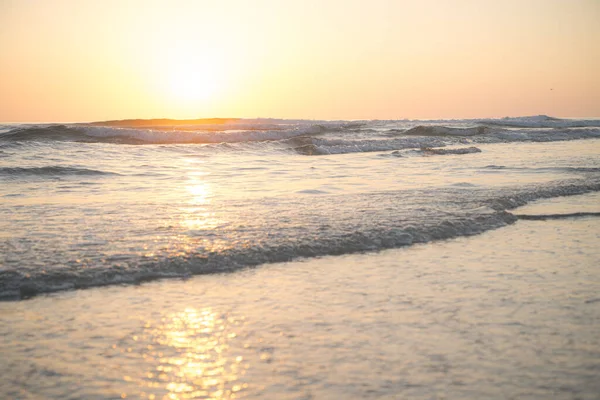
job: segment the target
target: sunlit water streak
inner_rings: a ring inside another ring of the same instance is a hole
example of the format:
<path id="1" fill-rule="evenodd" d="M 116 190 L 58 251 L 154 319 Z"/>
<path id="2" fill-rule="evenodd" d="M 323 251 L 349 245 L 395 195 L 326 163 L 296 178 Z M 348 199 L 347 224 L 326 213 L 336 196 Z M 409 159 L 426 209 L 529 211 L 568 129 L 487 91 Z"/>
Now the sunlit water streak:
<path id="1" fill-rule="evenodd" d="M 216 399 L 235 398 L 235 394 L 248 386 L 243 377 L 248 367 L 241 354 L 231 349 L 231 342 L 236 340 L 238 330 L 243 321 L 225 314 L 218 314 L 209 308 L 200 309 L 187 308 L 183 311 L 170 314 L 162 318 L 158 324 L 146 323 L 141 334 L 124 337 L 107 352 L 106 356 L 120 358 L 120 354 L 133 353 L 145 368 L 147 372 L 134 376 L 124 376 L 124 380 L 139 386 L 141 390 L 148 390 L 140 393 L 141 397 L 155 398 L 154 392 L 164 390 L 168 393 L 165 397 L 175 399 L 206 398 Z"/>

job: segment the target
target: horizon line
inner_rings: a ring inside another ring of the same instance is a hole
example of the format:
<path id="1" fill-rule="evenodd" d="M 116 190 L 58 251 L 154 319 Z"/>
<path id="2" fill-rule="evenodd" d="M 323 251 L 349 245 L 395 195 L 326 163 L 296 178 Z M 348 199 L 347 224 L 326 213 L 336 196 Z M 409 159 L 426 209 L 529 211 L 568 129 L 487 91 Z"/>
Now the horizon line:
<path id="1" fill-rule="evenodd" d="M 0 124 L 10 125 L 13 124 L 107 124 L 116 125 L 128 123 L 162 122 L 166 124 L 168 122 L 182 125 L 189 124 L 223 124 L 243 120 L 277 120 L 300 121 L 405 121 L 468 120 L 502 119 L 513 118 L 522 118 L 545 117 L 559 119 L 600 119 L 600 116 L 553 116 L 546 114 L 537 114 L 535 115 L 525 115 L 494 117 L 475 117 L 459 118 L 461 117 L 441 118 L 378 118 L 342 119 L 338 118 L 328 119 L 306 118 L 290 118 L 268 117 L 216 117 L 194 118 L 171 118 L 167 117 L 147 118 L 136 118 L 114 119 L 87 121 L 0 121 Z"/>

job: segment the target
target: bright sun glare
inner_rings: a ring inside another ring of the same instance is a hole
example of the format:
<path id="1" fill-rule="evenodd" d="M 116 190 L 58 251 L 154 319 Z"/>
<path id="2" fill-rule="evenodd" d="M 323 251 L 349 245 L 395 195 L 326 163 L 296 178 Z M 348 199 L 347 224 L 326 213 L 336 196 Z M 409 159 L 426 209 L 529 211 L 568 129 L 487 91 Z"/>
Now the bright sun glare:
<path id="1" fill-rule="evenodd" d="M 228 91 L 231 84 L 231 66 L 234 65 L 226 52 L 222 48 L 189 41 L 180 40 L 162 44 L 169 48 L 158 56 L 153 66 L 155 73 L 152 79 L 157 85 L 158 97 L 169 114 L 182 118 L 196 118 L 200 115 L 207 115 L 213 112 L 212 110 L 220 104 Z"/>
<path id="2" fill-rule="evenodd" d="M 209 99 L 216 91 L 219 85 L 218 81 L 218 77 L 216 73 L 210 65 L 203 65 L 199 63 L 187 63 L 184 62 L 173 69 L 169 78 L 169 86 L 172 96 L 179 101 L 185 102 L 204 101 Z"/>
<path id="3" fill-rule="evenodd" d="M 195 47 L 190 44 L 179 43 L 178 45 L 172 46 L 163 59 L 163 79 L 166 91 L 174 106 L 184 108 L 194 108 L 213 99 L 222 90 L 224 71 L 224 61 L 219 52 L 212 49 L 199 46 Z"/>

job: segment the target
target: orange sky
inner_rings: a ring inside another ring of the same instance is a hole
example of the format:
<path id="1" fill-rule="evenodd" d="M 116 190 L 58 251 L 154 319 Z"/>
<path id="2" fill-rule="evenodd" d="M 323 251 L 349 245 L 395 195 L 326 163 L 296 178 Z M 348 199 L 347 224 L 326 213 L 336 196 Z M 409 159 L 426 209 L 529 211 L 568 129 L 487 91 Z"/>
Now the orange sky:
<path id="1" fill-rule="evenodd" d="M 463 118 L 546 114 L 554 116 L 600 117 L 600 0 L 311 0 L 295 1 L 273 0 L 122 1 L 108 0 L 0 0 L 0 122 L 63 122 L 134 118 L 261 117 L 332 119 Z"/>

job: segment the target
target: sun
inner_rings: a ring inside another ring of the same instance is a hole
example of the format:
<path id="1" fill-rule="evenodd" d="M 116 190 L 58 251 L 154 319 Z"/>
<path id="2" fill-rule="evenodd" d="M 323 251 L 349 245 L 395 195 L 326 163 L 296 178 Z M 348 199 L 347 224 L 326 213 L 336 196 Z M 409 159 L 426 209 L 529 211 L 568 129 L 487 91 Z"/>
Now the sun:
<path id="1" fill-rule="evenodd" d="M 222 105 L 230 92 L 232 63 L 227 53 L 220 47 L 207 45 L 206 43 L 193 43 L 181 40 L 168 43 L 168 49 L 162 52 L 157 52 L 156 61 L 153 65 L 155 73 L 153 81 L 158 90 L 158 100 L 162 105 L 163 112 L 171 116 L 179 118 L 190 118 L 215 113 Z"/>
<path id="2" fill-rule="evenodd" d="M 193 62 L 189 60 L 182 61 L 171 70 L 168 81 L 168 89 L 172 98 L 177 101 L 183 103 L 187 103 L 200 102 L 208 100 L 215 94 L 220 85 L 220 77 L 214 67 L 208 62 Z"/>

